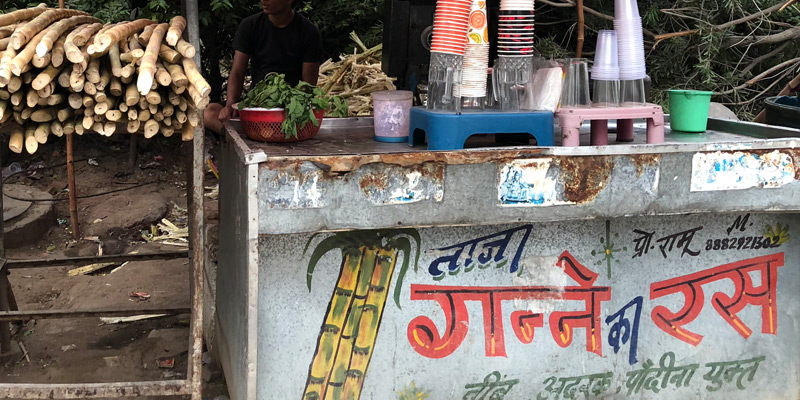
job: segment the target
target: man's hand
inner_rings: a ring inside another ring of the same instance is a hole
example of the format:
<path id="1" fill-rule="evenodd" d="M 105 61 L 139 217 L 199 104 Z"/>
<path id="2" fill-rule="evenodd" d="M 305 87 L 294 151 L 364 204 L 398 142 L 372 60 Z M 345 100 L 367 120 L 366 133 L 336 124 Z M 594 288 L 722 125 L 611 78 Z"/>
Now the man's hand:
<path id="1" fill-rule="evenodd" d="M 220 111 L 219 115 L 218 117 L 220 121 L 227 121 L 232 118 L 238 117 L 238 110 L 233 107 L 233 105 L 225 105 Z"/>

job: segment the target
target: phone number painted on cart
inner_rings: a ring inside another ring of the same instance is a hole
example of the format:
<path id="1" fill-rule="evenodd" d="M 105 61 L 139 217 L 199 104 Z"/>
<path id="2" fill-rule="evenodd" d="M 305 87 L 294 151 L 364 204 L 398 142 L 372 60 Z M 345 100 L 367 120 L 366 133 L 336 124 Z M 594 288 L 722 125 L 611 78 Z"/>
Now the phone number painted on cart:
<path id="1" fill-rule="evenodd" d="M 755 249 L 753 250 L 775 248 L 780 247 L 781 243 L 777 238 L 771 238 L 764 236 L 749 236 L 747 237 L 712 239 L 707 240 L 705 249 L 706 251 L 715 250 L 734 250 Z"/>

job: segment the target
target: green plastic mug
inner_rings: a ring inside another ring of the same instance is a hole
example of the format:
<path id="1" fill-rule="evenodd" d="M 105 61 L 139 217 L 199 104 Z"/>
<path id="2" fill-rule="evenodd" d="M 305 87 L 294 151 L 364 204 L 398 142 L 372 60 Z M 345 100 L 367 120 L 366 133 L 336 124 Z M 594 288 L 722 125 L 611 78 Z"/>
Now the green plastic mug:
<path id="1" fill-rule="evenodd" d="M 670 126 L 673 131 L 690 132 L 702 132 L 706 131 L 712 91 L 680 90 L 669 90 L 670 120 Z"/>

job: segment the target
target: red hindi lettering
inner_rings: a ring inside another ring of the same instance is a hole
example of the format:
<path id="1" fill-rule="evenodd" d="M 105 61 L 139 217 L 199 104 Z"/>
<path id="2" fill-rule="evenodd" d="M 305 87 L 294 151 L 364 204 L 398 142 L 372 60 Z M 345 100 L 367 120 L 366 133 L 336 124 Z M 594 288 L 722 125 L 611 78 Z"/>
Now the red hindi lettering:
<path id="1" fill-rule="evenodd" d="M 719 292 L 714 293 L 711 299 L 713 307 L 732 328 L 747 339 L 753 332 L 736 314 L 748 305 L 761 306 L 762 316 L 762 333 L 777 335 L 777 268 L 784 266 L 784 253 L 751 258 L 651 284 L 650 300 L 676 293 L 684 294 L 684 306 L 676 312 L 670 311 L 667 307 L 657 306 L 652 309 L 651 318 L 658 327 L 670 335 L 695 346 L 701 342 L 703 336 L 682 327 L 692 322 L 702 312 L 705 301 L 702 285 L 723 279 L 729 279 L 734 285 L 733 297 Z M 758 287 L 754 286 L 751 272 L 759 272 L 761 281 Z"/>

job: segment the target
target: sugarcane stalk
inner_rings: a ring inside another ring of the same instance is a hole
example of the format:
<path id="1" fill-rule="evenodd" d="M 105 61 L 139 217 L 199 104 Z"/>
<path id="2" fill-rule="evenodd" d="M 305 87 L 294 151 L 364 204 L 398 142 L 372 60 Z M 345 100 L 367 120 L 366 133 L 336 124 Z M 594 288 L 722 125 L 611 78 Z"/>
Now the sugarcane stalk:
<path id="1" fill-rule="evenodd" d="M 65 67 L 59 74 L 57 81 L 59 85 L 60 86 L 64 88 L 70 88 L 70 78 L 71 68 L 67 68 Z"/>
<path id="2" fill-rule="evenodd" d="M 60 93 L 54 93 L 49 96 L 45 98 L 46 102 L 46 105 L 52 106 L 55 105 L 59 105 L 63 103 L 65 99 L 64 95 Z"/>
<path id="3" fill-rule="evenodd" d="M 61 35 L 57 40 L 53 46 L 50 55 L 51 55 L 50 62 L 54 67 L 58 67 L 62 66 L 65 58 L 65 52 L 64 45 L 66 41 L 66 35 Z"/>
<path id="4" fill-rule="evenodd" d="M 167 87 L 172 83 L 171 75 L 170 74 L 161 62 L 157 62 L 156 66 L 157 68 L 155 78 L 159 85 Z"/>
<path id="5" fill-rule="evenodd" d="M 182 39 L 180 39 L 175 47 L 178 52 L 184 57 L 189 58 L 194 58 L 196 53 L 196 49 L 189 43 Z"/>
<path id="6" fill-rule="evenodd" d="M 24 133 L 25 147 L 28 154 L 34 154 L 38 149 L 39 142 L 37 141 L 35 136 L 36 126 L 35 124 L 27 124 Z"/>
<path id="7" fill-rule="evenodd" d="M 168 71 L 170 75 L 171 81 L 175 86 L 183 87 L 189 84 L 188 78 L 185 74 L 182 67 L 176 64 L 165 62 L 164 64 Z"/>
<path id="8" fill-rule="evenodd" d="M 182 54 L 175 50 L 167 46 L 162 44 L 159 51 L 159 58 L 165 61 L 173 63 L 177 63 L 183 58 Z"/>
<path id="9" fill-rule="evenodd" d="M 34 54 L 34 55 L 31 60 L 31 65 L 32 65 L 37 68 L 44 68 L 50 64 L 51 62 L 51 54 L 47 53 L 44 57 L 40 57 Z"/>
<path id="10" fill-rule="evenodd" d="M 63 122 L 70 118 L 74 115 L 74 109 L 70 107 L 65 107 L 67 108 L 62 108 L 58 111 L 57 116 L 58 121 Z"/>
<path id="11" fill-rule="evenodd" d="M 185 18 L 181 16 L 176 16 L 171 19 L 169 24 L 169 28 L 166 35 L 166 42 L 171 46 L 175 46 L 178 42 L 182 35 L 182 34 L 186 27 L 187 22 Z"/>
<path id="12" fill-rule="evenodd" d="M 26 93 L 26 103 L 27 107 L 33 107 L 37 105 L 38 104 L 39 96 L 36 90 L 29 88 L 29 89 Z"/>
<path id="13" fill-rule="evenodd" d="M 67 59 L 74 63 L 78 63 L 83 62 L 84 56 L 82 47 L 83 48 L 92 36 L 103 28 L 102 23 L 93 23 L 74 30 L 67 35 L 64 45 Z"/>
<path id="14" fill-rule="evenodd" d="M 22 86 L 23 82 L 21 77 L 13 76 L 12 76 L 9 81 L 7 87 L 7 88 L 10 93 L 14 93 L 20 90 Z"/>
<path id="15" fill-rule="evenodd" d="M 72 121 L 67 121 L 63 123 L 63 132 L 65 135 L 69 135 L 75 132 L 76 128 L 74 122 Z"/>
<path id="16" fill-rule="evenodd" d="M 37 125 L 34 131 L 34 137 L 38 144 L 45 144 L 50 131 L 50 122 L 46 123 L 42 123 Z"/>
<path id="17" fill-rule="evenodd" d="M 140 59 L 144 56 L 144 49 L 132 49 L 127 52 L 119 54 L 119 58 L 121 62 L 130 63 L 134 63 Z"/>
<path id="18" fill-rule="evenodd" d="M 57 137 L 61 137 L 63 134 L 63 126 L 61 121 L 55 120 L 51 122 L 50 127 L 50 133 L 51 133 Z"/>
<path id="19" fill-rule="evenodd" d="M 19 125 L 13 125 L 11 131 L 9 142 L 9 149 L 15 153 L 20 154 L 23 149 L 25 138 L 25 131 L 23 127 Z"/>
<path id="20" fill-rule="evenodd" d="M 140 126 L 141 122 L 137 119 L 132 119 L 134 120 L 129 120 L 126 126 L 126 129 L 128 133 L 135 133 L 139 131 Z"/>
<path id="21" fill-rule="evenodd" d="M 114 133 L 115 133 L 117 126 L 116 122 L 109 121 L 103 124 L 103 135 L 109 137 Z"/>
<path id="22" fill-rule="evenodd" d="M 161 132 L 164 137 L 171 137 L 174 133 L 175 129 L 170 126 L 161 126 Z"/>
<path id="23" fill-rule="evenodd" d="M 69 29 L 81 24 L 98 22 L 99 20 L 93 17 L 86 15 L 78 15 L 62 19 L 48 27 L 45 34 L 35 48 L 36 55 L 42 57 L 53 48 L 54 44 L 61 35 Z"/>
<path id="24" fill-rule="evenodd" d="M 49 97 L 54 93 L 56 86 L 55 82 L 51 82 L 46 85 L 45 86 L 45 87 L 41 89 L 36 91 L 40 99 Z"/>
<path id="25" fill-rule="evenodd" d="M 9 91 L 4 89 L 0 89 L 0 100 L 5 100 L 7 101 L 10 97 L 10 93 Z"/>
<path id="26" fill-rule="evenodd" d="M 0 59 L 0 87 L 5 87 L 9 82 L 11 78 L 12 74 L 11 67 L 11 63 L 18 53 L 12 48 L 8 47 L 3 53 Z"/>
<path id="27" fill-rule="evenodd" d="M 152 119 L 145 120 L 144 131 L 144 137 L 148 139 L 153 137 L 158 133 L 160 124 L 156 120 Z"/>
<path id="28" fill-rule="evenodd" d="M 143 108 L 145 109 L 140 109 L 138 113 L 138 120 L 141 122 L 146 122 L 151 119 L 151 114 L 149 110 L 150 109 Z"/>
<path id="29" fill-rule="evenodd" d="M 36 90 L 40 90 L 51 83 L 61 71 L 61 68 L 58 68 L 51 65 L 37 75 L 32 82 L 32 88 Z"/>
<path id="30" fill-rule="evenodd" d="M 10 40 L 10 38 L 2 38 L 4 39 L 0 39 L 0 50 L 4 50 L 8 48 Z"/>
<path id="31" fill-rule="evenodd" d="M 21 29 L 16 31 L 11 37 L 11 45 L 15 50 L 19 50 L 27 44 L 45 28 L 54 22 L 63 18 L 81 15 L 89 15 L 82 11 L 66 9 L 49 9 L 34 18 Z"/>
<path id="32" fill-rule="evenodd" d="M 157 105 L 161 103 L 161 97 L 158 91 L 152 91 L 145 95 L 146 100 L 149 104 L 153 105 Z"/>
<path id="33" fill-rule="evenodd" d="M 93 96 L 97 93 L 96 85 L 95 84 L 88 81 L 87 80 L 84 84 L 83 91 L 87 94 Z"/>
<path id="34" fill-rule="evenodd" d="M 57 118 L 57 110 L 52 107 L 41 109 L 37 109 L 31 114 L 30 119 L 35 122 L 49 122 Z"/>
<path id="35" fill-rule="evenodd" d="M 93 58 L 89 60 L 87 68 L 85 72 L 87 81 L 96 84 L 100 82 L 100 60 Z"/>
<path id="36" fill-rule="evenodd" d="M 134 21 L 118 25 L 97 36 L 94 41 L 95 46 L 94 49 L 101 52 L 107 49 L 114 43 L 126 39 L 136 32 L 141 30 L 149 25 L 155 24 L 154 21 L 147 19 L 139 19 Z"/>
<path id="37" fill-rule="evenodd" d="M 184 124 L 181 129 L 182 135 L 181 137 L 184 142 L 192 141 L 194 137 L 194 130 L 195 130 L 194 126 L 188 124 Z"/>
<path id="38" fill-rule="evenodd" d="M 25 95 L 22 91 L 17 91 L 19 92 L 12 93 L 9 100 L 13 106 L 17 106 L 21 105 Z"/>
<path id="39" fill-rule="evenodd" d="M 48 10 L 44 2 L 36 7 L 30 8 L 22 9 L 4 14 L 0 15 L 0 26 L 4 26 L 13 24 L 17 23 L 21 21 L 28 20 L 36 17 Z"/>
<path id="40" fill-rule="evenodd" d="M 117 97 L 121 96 L 123 92 L 123 88 L 122 83 L 119 78 L 115 77 L 113 79 L 112 77 L 109 87 L 109 93 L 114 96 Z"/>
<path id="41" fill-rule="evenodd" d="M 183 58 L 182 63 L 184 71 L 192 86 L 196 88 L 201 97 L 205 97 L 209 95 L 211 91 L 211 87 L 202 76 L 197 67 L 193 59 Z M 201 107 L 198 104 L 198 108 L 205 108 L 205 106 Z"/>
<path id="42" fill-rule="evenodd" d="M 162 40 L 169 25 L 165 24 L 160 24 L 155 28 L 153 30 L 146 49 L 145 54 L 141 61 L 137 83 L 137 88 L 142 95 L 146 95 L 150 92 L 156 70 L 155 64 Z"/>

